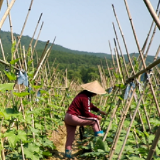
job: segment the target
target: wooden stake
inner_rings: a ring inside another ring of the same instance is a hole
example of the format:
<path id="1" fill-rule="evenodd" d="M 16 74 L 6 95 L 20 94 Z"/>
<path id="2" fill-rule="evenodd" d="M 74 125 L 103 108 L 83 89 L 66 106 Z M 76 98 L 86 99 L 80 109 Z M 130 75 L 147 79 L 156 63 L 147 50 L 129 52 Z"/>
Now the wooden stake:
<path id="1" fill-rule="evenodd" d="M 119 72 L 120 76 L 123 76 L 122 78 L 122 82 L 124 85 L 124 82 L 123 78 L 124 76 L 122 74 L 119 61 L 118 54 L 116 48 L 114 49 L 116 57 L 117 65 Z"/>
<path id="2" fill-rule="evenodd" d="M 112 4 L 113 11 L 118 25 L 119 27 L 120 32 L 123 40 L 126 51 L 128 59 L 130 63 L 132 69 L 134 73 L 135 73 L 133 65 L 130 57 L 128 49 L 126 43 L 123 32 L 122 31 L 119 21 L 114 8 L 114 5 Z"/>
<path id="3" fill-rule="evenodd" d="M 133 98 L 134 92 L 135 94 L 135 89 L 133 89 L 133 92 L 130 98 L 127 99 L 124 112 L 122 113 L 119 123 L 118 128 L 116 132 L 115 139 L 114 137 L 114 142 L 112 144 L 109 155 L 109 160 L 111 160 L 113 155 L 118 141 L 122 128 L 123 124 L 127 114 Z"/>
<path id="4" fill-rule="evenodd" d="M 151 39 L 148 46 L 147 50 L 145 54 L 144 60 L 146 60 L 149 50 L 153 40 L 154 36 L 156 32 L 156 27 L 157 29 L 156 25 L 155 25 Z M 160 17 L 160 13 L 159 11 L 158 17 Z"/>
<path id="5" fill-rule="evenodd" d="M 136 115 L 140 105 L 143 97 L 144 91 L 143 91 L 141 95 L 135 110 L 132 118 L 130 124 L 128 128 L 127 133 L 125 137 L 125 139 L 123 143 L 122 147 L 118 156 L 118 159 L 116 160 L 120 160 L 121 156 L 123 151 L 128 138 L 130 131 L 131 128 Z"/>
<path id="6" fill-rule="evenodd" d="M 114 56 L 113 55 L 111 46 L 110 41 L 108 41 L 109 43 L 110 52 L 112 56 L 112 62 L 115 69 L 116 69 L 115 65 Z"/>
<path id="7" fill-rule="evenodd" d="M 12 45 L 14 41 L 13 35 L 13 31 L 12 26 L 11 16 L 10 11 L 8 14 L 10 26 L 11 37 Z M 7 8 L 9 5 L 9 1 L 7 0 Z"/>
<path id="8" fill-rule="evenodd" d="M 129 10 L 128 3 L 127 5 L 127 0 L 124 0 L 126 7 L 127 11 L 130 21 L 133 32 L 137 46 L 139 52 L 141 57 L 142 62 L 144 69 L 146 69 L 146 65 L 141 51 L 139 44 L 138 39 L 136 35 L 132 20 Z M 152 85 L 150 78 L 149 81 L 150 88 L 152 92 L 156 106 L 158 112 L 159 118 L 160 116 L 160 111 L 158 102 L 156 97 L 155 92 Z"/>
<path id="9" fill-rule="evenodd" d="M 18 51 L 18 47 L 20 43 L 23 32 L 28 19 L 30 11 L 31 11 L 32 3 L 33 5 L 33 0 L 31 0 L 30 7 L 29 5 L 28 13 L 26 17 L 25 21 L 20 34 L 18 41 L 16 45 L 15 51 L 14 51 L 13 55 L 16 55 L 14 54 Z"/>
<path id="10" fill-rule="evenodd" d="M 115 27 L 113 21 L 112 23 L 113 27 L 116 38 L 120 52 L 122 57 L 125 69 L 125 73 L 127 74 L 127 77 L 129 77 L 128 72 L 126 65 L 125 59 L 122 52 L 119 42 L 118 38 Z"/>
<path id="11" fill-rule="evenodd" d="M 160 127 L 159 127 L 156 133 L 155 138 L 150 149 L 146 160 L 152 160 L 153 155 L 156 149 L 156 147 L 160 138 Z"/>
<path id="12" fill-rule="evenodd" d="M 36 32 L 40 21 L 42 16 L 42 12 L 40 16 L 36 27 L 31 40 L 29 46 L 27 50 L 27 54 L 28 53 L 30 48 L 31 48 L 32 43 Z"/>
<path id="13" fill-rule="evenodd" d="M 42 54 L 41 58 L 37 67 L 37 71 L 36 69 L 33 79 L 34 81 L 36 77 L 45 59 L 48 53 L 50 48 L 46 51 L 47 47 L 49 43 L 49 41 L 47 41 L 45 48 Z"/>
<path id="14" fill-rule="evenodd" d="M 44 22 L 42 22 L 42 24 L 40 28 L 40 30 L 35 43 L 33 48 L 32 55 L 33 55 L 38 41 L 40 35 Z"/>
<path id="15" fill-rule="evenodd" d="M 3 0 L 0 0 L 0 10 L 1 12 L 2 3 L 3 5 Z"/>
<path id="16" fill-rule="evenodd" d="M 157 26 L 159 29 L 160 31 L 160 21 L 152 5 L 149 0 L 143 0 L 145 4 L 148 9 L 148 10 L 150 13 Z"/>
<path id="17" fill-rule="evenodd" d="M 4 62 L 5 61 L 6 61 L 5 55 L 4 52 L 2 42 L 0 38 L 0 43 L 2 54 Z"/>
<path id="18" fill-rule="evenodd" d="M 8 14 L 13 6 L 13 4 L 14 4 L 16 0 L 12 0 L 7 9 L 0 22 L 0 31 L 1 29 L 3 24 Z M 2 3 L 2 0 L 0 2 Z M 2 5 L 3 4 L 1 4 L 1 5 Z M 1 6 L 0 5 L 0 7 L 1 7 Z"/>

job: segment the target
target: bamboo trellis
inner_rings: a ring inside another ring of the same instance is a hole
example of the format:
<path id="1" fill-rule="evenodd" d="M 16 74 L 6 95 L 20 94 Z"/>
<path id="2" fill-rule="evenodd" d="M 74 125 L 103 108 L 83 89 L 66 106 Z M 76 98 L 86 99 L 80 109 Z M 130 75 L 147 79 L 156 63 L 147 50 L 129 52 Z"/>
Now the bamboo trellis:
<path id="1" fill-rule="evenodd" d="M 115 72 L 121 74 L 121 81 L 119 80 L 117 81 L 114 75 L 110 71 L 109 67 L 106 60 L 107 69 L 110 77 L 111 85 L 114 89 L 113 95 L 109 98 L 105 98 L 103 103 L 103 98 L 101 98 L 101 104 L 105 105 L 108 100 L 115 103 L 115 107 L 112 112 L 109 124 L 104 137 L 103 138 L 104 142 L 110 131 L 111 125 L 115 117 L 118 126 L 116 132 L 116 134 L 111 147 L 109 155 L 109 160 L 112 159 L 115 152 L 117 143 L 119 139 L 121 132 L 124 126 L 124 122 L 128 114 L 131 120 L 122 146 L 120 151 L 118 155 L 118 159 L 121 159 L 124 149 L 134 121 L 137 115 L 139 118 L 142 125 L 143 131 L 146 132 L 146 128 L 143 121 L 142 117 L 142 113 L 140 109 L 140 105 L 142 104 L 144 109 L 145 117 L 147 120 L 147 124 L 151 134 L 152 127 L 149 120 L 150 116 L 147 114 L 147 110 L 145 104 L 146 95 L 144 95 L 145 89 L 149 88 L 154 99 L 153 99 L 152 103 L 155 103 L 157 110 L 156 116 L 160 117 L 159 103 L 156 96 L 156 89 L 154 85 L 154 82 L 157 86 L 158 79 L 155 75 L 155 81 L 153 81 L 150 72 L 151 69 L 154 69 L 154 73 L 158 72 L 159 77 L 160 73 L 157 65 L 160 63 L 160 59 L 158 59 L 158 55 L 160 50 L 160 44 L 154 58 L 154 62 L 147 66 L 145 62 L 154 36 L 156 32 L 156 27 L 160 28 L 160 24 L 158 16 L 156 13 L 158 10 L 155 12 L 152 6 L 148 0 L 144 0 L 144 1 L 156 24 L 153 31 L 147 50 L 145 51 L 151 30 L 154 24 L 152 21 L 152 23 L 149 32 L 142 48 L 140 48 L 137 35 L 136 34 L 132 19 L 127 2 L 127 0 L 124 0 L 131 25 L 137 46 L 139 54 L 139 62 L 143 65 L 138 67 L 140 71 L 136 72 L 131 57 L 130 57 L 126 42 L 117 16 L 113 4 L 112 6 L 115 17 L 120 31 L 128 58 L 129 62 L 127 63 L 124 58 L 124 54 L 122 51 L 114 23 L 112 23 L 115 36 L 114 42 L 115 46 L 113 49 L 115 53 L 115 59 L 112 53 L 112 48 L 109 41 L 110 52 L 111 52 L 114 69 Z M 49 56 L 54 43 L 48 48 L 49 42 L 48 40 L 47 42 L 40 59 L 39 60 L 37 56 L 37 67 L 33 76 L 33 80 L 42 78 L 45 83 L 45 87 L 50 86 L 56 88 L 52 85 L 56 82 L 59 83 L 62 81 L 58 79 L 59 73 L 56 73 L 57 68 L 55 68 L 51 74 L 51 69 L 53 69 L 53 65 L 52 67 L 49 66 L 48 59 Z M 19 62 L 21 67 L 12 66 L 15 70 L 19 70 L 22 71 L 22 67 L 26 72 L 28 70 L 27 65 L 27 60 L 26 56 L 30 48 L 31 50 L 31 57 L 33 60 L 33 56 L 43 24 L 43 21 L 38 35 L 32 51 L 32 42 L 41 18 L 42 14 L 41 14 L 34 32 L 32 39 L 26 53 L 25 46 L 22 47 L 23 55 L 19 55 L 18 53 L 22 35 L 33 2 L 32 0 L 29 9 L 26 19 L 16 46 L 14 54 L 17 53 L 19 57 L 23 60 Z M 132 93 L 130 98 L 129 96 L 126 100 L 122 100 L 116 95 L 120 93 L 125 94 L 120 89 L 115 87 L 116 83 L 121 84 L 127 86 L 131 82 L 137 85 L 136 87 L 132 86 L 129 93 Z M 160 126 L 157 131 L 156 135 L 151 147 L 149 145 L 146 137 L 147 146 L 149 150 L 147 160 L 151 160 L 160 137 Z M 62 79 L 65 82 L 64 85 L 65 92 L 60 102 L 60 106 L 65 107 L 63 102 L 66 97 L 67 89 L 71 89 L 71 82 L 68 86 L 67 73 L 67 69 L 66 69 Z M 12 0 L 12 2 L 8 5 L 8 9 L 0 22 L 0 30 L 7 16 L 9 16 L 11 26 L 11 22 L 10 11 L 15 1 L 16 0 Z M 138 87 L 140 87 L 139 78 L 143 73 L 147 73 L 148 78 L 143 87 L 143 91 L 140 91 Z M 106 78 L 103 67 L 102 68 L 99 64 L 98 68 L 100 73 L 100 76 L 103 87 L 108 87 L 106 84 Z M 5 65 L 11 67 L 11 66 L 6 60 L 1 41 L 0 41 L 3 58 L 0 62 Z M 19 111 L 22 111 L 23 116 L 25 120 L 24 106 L 23 108 L 22 98 L 20 98 L 20 106 Z M 121 110 L 121 115 L 119 121 L 116 119 L 118 109 L 120 108 L 120 105 L 124 105 Z M 134 127 L 133 132 L 134 138 L 138 147 L 139 147 L 136 132 Z M 132 113 L 130 110 L 132 102 L 135 102 L 136 106 L 135 110 Z M 22 142 L 21 143 L 22 155 L 23 159 L 25 159 Z M 1 155 L 2 159 L 5 159 L 4 150 L 2 150 Z M 34 116 L 32 113 L 32 126 L 34 129 Z M 11 27 L 11 38 L 13 43 L 13 32 Z M 3 0 L 0 0 L 0 9 L 2 4 Z M 30 107 L 30 110 L 33 111 L 35 107 Z M 34 141 L 35 141 L 35 137 L 34 133 L 32 133 Z M 53 117 L 52 113 L 50 113 L 50 117 L 54 118 Z M 48 101 L 52 102 L 51 101 L 51 95 Z M 19 92 L 21 92 L 20 85 L 19 87 Z M 2 147 L 4 142 L 1 140 Z M 129 74 L 129 68 L 132 71 Z M 49 83 L 48 79 L 52 79 Z M 140 153 L 138 157 L 141 157 Z M 0 127 L 3 125 L 1 123 Z M 42 72 L 45 71 L 45 74 Z M 44 122 L 46 121 L 44 118 Z"/>

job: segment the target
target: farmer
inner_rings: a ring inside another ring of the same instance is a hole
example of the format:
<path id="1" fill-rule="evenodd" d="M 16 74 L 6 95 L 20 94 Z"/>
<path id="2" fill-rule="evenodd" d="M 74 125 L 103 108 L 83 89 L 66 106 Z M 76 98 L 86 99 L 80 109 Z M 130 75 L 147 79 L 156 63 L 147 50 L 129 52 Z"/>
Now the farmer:
<path id="1" fill-rule="evenodd" d="M 74 141 L 76 126 L 81 126 L 88 125 L 92 126 L 93 131 L 95 136 L 103 136 L 103 132 L 101 129 L 99 121 L 103 118 L 99 115 L 92 114 L 90 111 L 92 110 L 96 112 L 98 112 L 103 115 L 107 115 L 107 114 L 96 107 L 91 103 L 91 97 L 92 97 L 98 94 L 105 94 L 106 92 L 101 86 L 98 81 L 93 81 L 93 82 L 81 85 L 81 86 L 84 90 L 77 95 L 72 102 L 68 109 L 64 119 L 66 127 L 67 135 L 66 143 L 65 148 L 65 157 L 72 158 L 71 154 L 72 146 L 73 141 Z"/>

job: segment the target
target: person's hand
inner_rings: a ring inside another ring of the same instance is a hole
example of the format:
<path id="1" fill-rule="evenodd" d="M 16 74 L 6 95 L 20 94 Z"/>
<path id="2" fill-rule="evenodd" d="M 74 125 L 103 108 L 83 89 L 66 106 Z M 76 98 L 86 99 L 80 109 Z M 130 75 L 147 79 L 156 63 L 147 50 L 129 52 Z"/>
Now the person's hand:
<path id="1" fill-rule="evenodd" d="M 99 114 L 106 115 L 108 114 L 102 111 L 98 111 L 101 113 Z"/>
<path id="2" fill-rule="evenodd" d="M 98 120 L 101 120 L 102 118 L 99 114 L 97 117 Z"/>

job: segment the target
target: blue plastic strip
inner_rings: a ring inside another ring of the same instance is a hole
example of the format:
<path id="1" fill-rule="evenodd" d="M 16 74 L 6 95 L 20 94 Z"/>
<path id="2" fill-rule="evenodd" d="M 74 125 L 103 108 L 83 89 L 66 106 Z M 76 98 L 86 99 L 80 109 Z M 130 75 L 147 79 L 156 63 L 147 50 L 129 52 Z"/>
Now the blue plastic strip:
<path id="1" fill-rule="evenodd" d="M 129 95 L 130 88 L 131 88 L 130 84 L 128 84 L 125 91 L 124 98 L 125 99 L 127 99 Z"/>
<path id="2" fill-rule="evenodd" d="M 28 77 L 26 72 L 24 72 L 24 74 L 20 71 L 19 70 L 18 77 L 18 82 L 19 86 L 21 84 L 23 84 L 28 87 L 29 86 L 28 83 Z"/>

